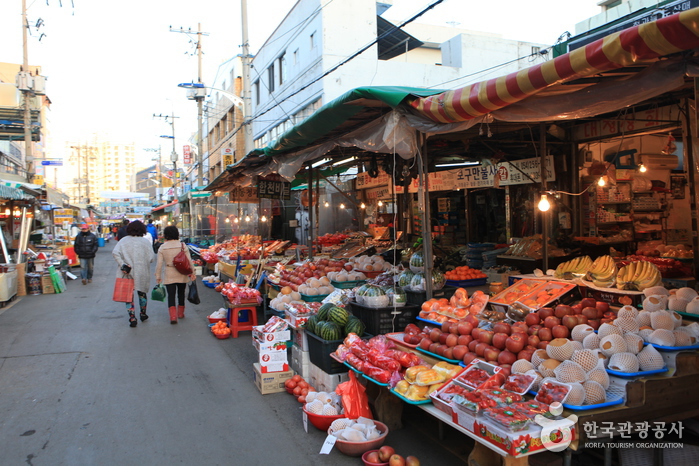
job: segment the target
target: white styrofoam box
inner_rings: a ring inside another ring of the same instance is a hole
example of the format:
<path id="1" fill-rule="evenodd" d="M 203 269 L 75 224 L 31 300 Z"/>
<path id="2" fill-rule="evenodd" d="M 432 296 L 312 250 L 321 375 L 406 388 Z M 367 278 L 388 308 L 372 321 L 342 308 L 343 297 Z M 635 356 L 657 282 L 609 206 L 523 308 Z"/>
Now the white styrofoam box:
<path id="1" fill-rule="evenodd" d="M 264 364 L 258 364 L 263 374 L 279 372 L 290 372 L 293 376 L 293 371 L 290 371 L 288 361 L 283 362 L 275 362 Z"/>
<path id="2" fill-rule="evenodd" d="M 253 337 L 252 341 L 255 348 L 258 352 L 267 351 L 287 351 L 287 341 L 277 341 L 270 343 L 262 342 Z"/>
<path id="3" fill-rule="evenodd" d="M 309 351 L 308 342 L 308 338 L 305 330 L 301 329 L 293 329 L 293 335 L 294 347 L 299 347 L 301 350 L 306 352 Z"/>
<path id="4" fill-rule="evenodd" d="M 303 351 L 299 346 L 293 345 L 291 353 L 292 357 L 292 361 L 297 360 L 302 364 L 310 364 L 310 353 L 307 351 Z"/>
<path id="5" fill-rule="evenodd" d="M 347 372 L 336 374 L 329 374 L 325 372 L 317 366 L 311 363 L 310 366 L 310 384 L 318 391 L 334 392 L 336 387 L 341 383 L 349 380 L 349 373 Z"/>
<path id="6" fill-rule="evenodd" d="M 303 364 L 298 361 L 300 360 L 292 358 L 290 366 L 292 370 L 293 370 L 302 377 L 310 384 L 310 364 Z"/>
<path id="7" fill-rule="evenodd" d="M 263 332 L 264 325 L 253 327 L 252 336 L 259 341 L 269 344 L 276 342 L 283 341 L 287 341 L 291 339 L 291 335 L 289 330 L 285 330 L 276 332 Z"/>

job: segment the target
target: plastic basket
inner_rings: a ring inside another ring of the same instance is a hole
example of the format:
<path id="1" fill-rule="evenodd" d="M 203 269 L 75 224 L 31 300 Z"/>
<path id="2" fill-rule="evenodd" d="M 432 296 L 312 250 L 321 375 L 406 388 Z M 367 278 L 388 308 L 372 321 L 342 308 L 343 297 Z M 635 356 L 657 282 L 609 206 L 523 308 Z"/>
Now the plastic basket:
<path id="1" fill-rule="evenodd" d="M 336 288 L 343 289 L 347 289 L 354 288 L 363 284 L 366 283 L 366 280 L 356 280 L 352 281 L 347 281 L 341 282 L 331 281 L 331 284 Z"/>
<path id="2" fill-rule="evenodd" d="M 486 285 L 487 281 L 487 277 L 482 277 L 484 278 L 480 278 L 465 280 L 446 280 L 446 285 L 450 287 L 469 287 Z"/>
<path id="3" fill-rule="evenodd" d="M 407 298 L 407 305 L 414 305 L 421 306 L 427 299 L 425 291 L 416 291 L 405 290 Z M 457 287 L 444 286 L 441 290 L 433 290 L 432 297 L 439 299 L 444 298 L 448 299 L 452 297 L 456 291 Z"/>
<path id="4" fill-rule="evenodd" d="M 310 362 L 315 365 L 328 374 L 333 374 L 347 372 L 348 370 L 347 366 L 337 361 L 330 356 L 330 353 L 334 352 L 344 340 L 337 340 L 331 341 L 323 340 L 312 332 L 306 331 L 308 346 Z"/>
<path id="5" fill-rule="evenodd" d="M 327 294 L 323 295 L 307 296 L 309 295 L 301 294 L 301 297 L 303 301 L 308 302 L 320 302 L 328 296 Z"/>
<path id="6" fill-rule="evenodd" d="M 366 326 L 366 331 L 371 334 L 376 335 L 384 334 L 401 331 L 409 324 L 415 322 L 415 319 L 420 311 L 420 306 L 416 305 L 408 305 L 395 308 L 396 315 L 392 313 L 394 312 L 394 307 L 374 308 L 361 305 L 354 302 L 350 304 L 350 309 L 353 315 L 359 318 Z"/>

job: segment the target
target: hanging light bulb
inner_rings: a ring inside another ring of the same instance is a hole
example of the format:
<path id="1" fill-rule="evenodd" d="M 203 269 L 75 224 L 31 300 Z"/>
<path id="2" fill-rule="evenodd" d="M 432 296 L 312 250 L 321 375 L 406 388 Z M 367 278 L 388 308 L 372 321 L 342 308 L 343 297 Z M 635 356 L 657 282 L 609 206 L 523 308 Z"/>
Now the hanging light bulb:
<path id="1" fill-rule="evenodd" d="M 225 223 L 230 223 L 230 219 L 228 217 L 225 219 Z"/>
<path id="2" fill-rule="evenodd" d="M 606 185 L 606 181 L 605 181 L 604 177 L 600 177 L 598 181 L 598 186 L 602 187 Z"/>
<path id="3" fill-rule="evenodd" d="M 345 209 L 345 204 L 343 203 L 341 203 L 340 206 L 341 209 Z"/>
<path id="4" fill-rule="evenodd" d="M 325 207 L 329 207 L 329 205 L 330 205 L 328 201 L 325 201 L 324 206 Z"/>
<path id="5" fill-rule="evenodd" d="M 10 209 L 8 208 L 6 208 L 5 213 L 6 216 L 9 216 L 11 213 Z"/>
<path id="6" fill-rule="evenodd" d="M 250 220 L 251 220 L 249 215 L 246 215 L 245 218 L 245 222 L 250 222 Z"/>
<path id="7" fill-rule="evenodd" d="M 267 217 L 264 215 L 263 215 L 260 220 L 263 222 L 267 222 Z"/>
<path id="8" fill-rule="evenodd" d="M 547 194 L 541 194 L 540 200 L 538 204 L 538 208 L 541 212 L 545 212 L 549 210 L 550 208 L 550 203 L 547 197 Z"/>
<path id="9" fill-rule="evenodd" d="M 383 205 L 383 203 L 380 199 L 377 204 L 378 207 L 382 207 Z"/>
<path id="10" fill-rule="evenodd" d="M 642 162 L 639 166 L 639 172 L 643 173 L 647 172 L 647 169 L 643 163 Z"/>
<path id="11" fill-rule="evenodd" d="M 234 219 L 234 223 L 237 223 L 235 224 L 239 223 L 239 219 L 237 217 L 235 218 Z"/>
<path id="12" fill-rule="evenodd" d="M 365 203 L 363 201 L 360 206 L 361 209 L 365 209 L 366 207 Z"/>

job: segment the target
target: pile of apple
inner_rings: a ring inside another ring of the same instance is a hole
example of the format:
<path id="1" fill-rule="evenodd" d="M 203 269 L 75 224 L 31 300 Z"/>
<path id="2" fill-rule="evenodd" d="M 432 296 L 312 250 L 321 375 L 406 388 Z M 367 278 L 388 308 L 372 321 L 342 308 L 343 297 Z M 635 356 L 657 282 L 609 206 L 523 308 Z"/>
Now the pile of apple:
<path id="1" fill-rule="evenodd" d="M 388 466 L 420 466 L 420 461 L 414 456 L 410 456 L 404 457 L 396 453 L 394 448 L 385 444 L 378 450 L 372 451 L 367 454 L 365 458 L 368 463 L 381 464 L 388 464 Z"/>
<path id="2" fill-rule="evenodd" d="M 560 304 L 553 308 L 542 308 L 525 316 L 525 320 L 511 324 L 503 321 L 494 323 L 491 330 L 477 327 L 481 321 L 473 315 L 469 315 L 459 322 L 444 322 L 440 328 L 425 327 L 420 334 L 405 337 L 407 343 L 416 344 L 422 349 L 451 360 L 461 360 L 466 364 L 477 358 L 497 364 L 507 370 L 518 358 L 530 361 L 533 354 L 537 349 L 545 349 L 549 342 L 556 338 L 568 338 L 572 329 L 578 324 L 587 324 L 596 329 L 603 323 L 613 322 L 617 315 L 609 309 L 609 304 L 587 298 L 572 306 Z"/>
<path id="3" fill-rule="evenodd" d="M 349 271 L 353 270 L 353 266 L 341 260 L 319 259 L 315 261 L 308 262 L 292 270 L 283 269 L 280 273 L 280 277 L 278 281 L 274 280 L 273 281 L 283 287 L 288 286 L 294 291 L 298 291 L 298 287 L 306 282 L 310 278 L 318 278 L 325 277 L 328 272 L 338 272 L 344 270 Z"/>

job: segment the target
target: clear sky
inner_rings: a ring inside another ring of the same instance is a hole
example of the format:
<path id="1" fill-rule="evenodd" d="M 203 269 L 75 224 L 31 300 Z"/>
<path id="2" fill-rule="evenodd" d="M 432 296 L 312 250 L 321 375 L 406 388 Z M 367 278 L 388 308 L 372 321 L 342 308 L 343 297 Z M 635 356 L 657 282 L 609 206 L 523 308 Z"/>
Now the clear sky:
<path id="1" fill-rule="evenodd" d="M 190 134 L 196 131 L 196 103 L 186 100 L 184 90 L 177 88 L 177 83 L 195 81 L 197 76 L 197 58 L 191 54 L 196 36 L 170 32 L 169 27 L 197 30 L 197 24 L 210 35 L 203 37 L 204 64 L 203 83 L 212 83 L 219 64 L 241 52 L 240 1 L 202 0 L 191 1 L 173 0 L 27 0 L 29 24 L 35 25 L 40 18 L 44 23 L 38 30 L 32 26 L 28 46 L 30 64 L 41 66 L 47 79 L 47 94 L 53 102 L 49 114 L 51 138 L 50 157 L 62 158 L 63 141 L 81 141 L 92 132 L 101 132 L 116 140 L 137 142 L 137 147 L 170 147 L 171 142 L 158 136 L 171 133 L 171 127 L 162 120 L 152 118 L 153 114 L 174 114 L 178 153 Z M 597 0 L 491 0 L 487 2 L 464 0 L 446 0 L 417 21 L 501 34 L 507 38 L 552 45 L 565 30 L 574 33 L 574 24 L 600 12 Z M 251 52 L 255 52 L 296 2 L 292 0 L 248 0 L 248 16 Z M 3 0 L 0 5 L 0 62 L 22 63 L 21 0 Z M 383 15 L 395 23 L 410 18 L 435 0 L 393 0 L 393 6 Z M 145 160 L 150 156 L 144 151 L 137 151 Z M 2 81 L 14 81 L 13 77 L 1 76 Z M 321 0 L 323 4 L 334 1 L 352 0 Z"/>

